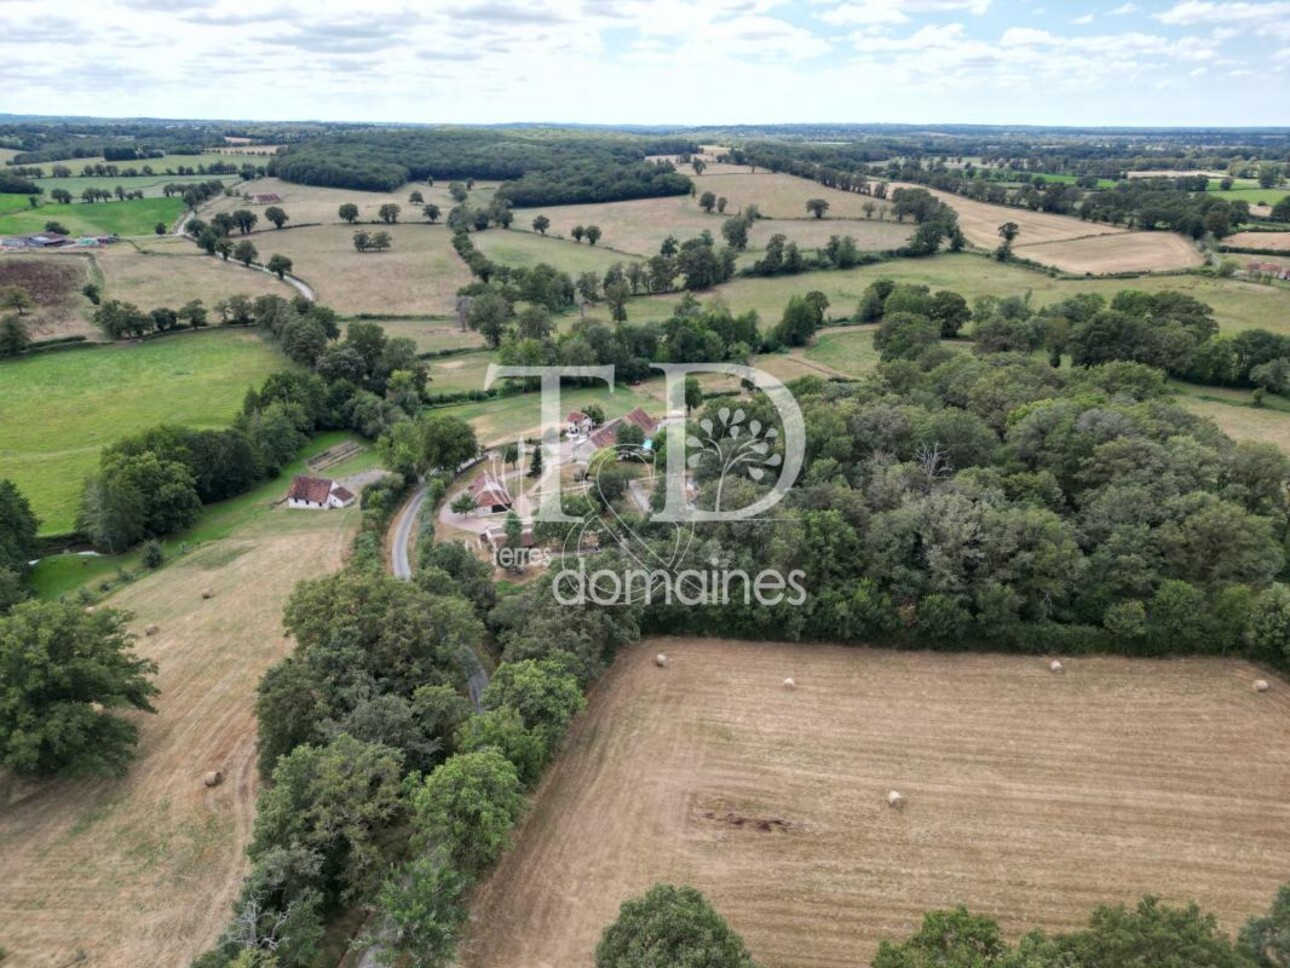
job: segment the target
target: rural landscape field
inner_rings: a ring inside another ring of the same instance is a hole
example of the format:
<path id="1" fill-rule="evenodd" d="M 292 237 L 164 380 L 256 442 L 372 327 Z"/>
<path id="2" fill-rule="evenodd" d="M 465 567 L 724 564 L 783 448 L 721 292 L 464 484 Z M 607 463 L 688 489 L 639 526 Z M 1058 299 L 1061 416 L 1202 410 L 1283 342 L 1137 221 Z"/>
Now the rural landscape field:
<path id="1" fill-rule="evenodd" d="M 1290 144 L 1286 4 L 1273 0 L 1038 5 L 1015 0 L 883 0 L 312 4 L 110 0 L 65 16 L 31 0 L 0 4 L 0 47 L 9 55 L 0 125 L 0 968 L 1290 968 Z"/>
<path id="2" fill-rule="evenodd" d="M 693 883 L 711 898 L 767 963 L 788 966 L 850 966 L 871 959 L 880 941 L 912 930 L 911 912 L 962 904 L 997 918 L 1008 934 L 1078 927 L 1090 898 L 1129 902 L 1152 890 L 1195 899 L 1233 928 L 1277 888 L 1288 862 L 1284 742 L 1269 739 L 1288 726 L 1286 702 L 1264 703 L 1246 685 L 1256 671 L 1238 662 L 1188 660 L 1168 664 L 1100 657 L 1075 662 L 1061 679 L 1032 658 L 887 652 L 831 647 L 660 638 L 641 643 L 620 657 L 592 694 L 590 706 L 517 833 L 517 844 L 482 887 L 462 964 L 481 967 L 589 964 L 603 923 L 613 920 L 619 898 L 644 892 L 657 881 Z M 877 792 L 893 786 L 910 795 L 907 809 L 894 813 Z M 670 657 L 666 670 L 652 663 L 660 650 Z M 787 674 L 798 684 L 792 692 L 780 686 Z"/>

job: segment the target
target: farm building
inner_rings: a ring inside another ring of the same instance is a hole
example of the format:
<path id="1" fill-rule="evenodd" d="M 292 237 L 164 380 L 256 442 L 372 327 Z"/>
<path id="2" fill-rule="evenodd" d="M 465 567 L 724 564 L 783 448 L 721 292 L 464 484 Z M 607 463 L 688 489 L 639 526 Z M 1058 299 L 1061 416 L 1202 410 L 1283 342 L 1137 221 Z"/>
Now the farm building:
<path id="1" fill-rule="evenodd" d="M 507 538 L 505 531 L 501 528 L 494 527 L 482 532 L 479 536 L 480 543 L 483 548 L 492 551 L 498 550 L 505 546 Z M 521 533 L 521 546 L 525 548 L 532 548 L 535 543 L 532 526 L 525 526 Z"/>
<path id="2" fill-rule="evenodd" d="M 484 513 L 500 513 L 510 511 L 514 503 L 513 499 L 504 481 L 485 471 L 469 486 L 468 491 L 475 500 L 477 510 Z"/>
<path id="3" fill-rule="evenodd" d="M 574 449 L 575 457 L 580 460 L 587 460 L 598 451 L 616 445 L 618 428 L 624 422 L 640 427 L 645 436 L 644 449 L 651 449 L 653 437 L 657 434 L 660 424 L 641 408 L 637 407 L 622 417 L 606 423 L 577 442 Z"/>
<path id="4" fill-rule="evenodd" d="M 70 244 L 70 240 L 66 235 L 55 232 L 44 232 L 35 234 L 6 238 L 0 241 L 0 245 L 7 249 L 20 248 L 49 248 L 58 247 Z"/>
<path id="5" fill-rule="evenodd" d="M 637 407 L 625 415 L 622 419 L 641 428 L 647 441 L 652 439 L 659 427 L 659 422 L 652 418 L 641 408 Z"/>
<path id="6" fill-rule="evenodd" d="M 297 475 L 293 480 L 287 495 L 287 503 L 289 508 L 319 509 L 348 507 L 355 502 L 355 495 L 333 480 L 302 475 Z"/>
<path id="7" fill-rule="evenodd" d="M 275 193 L 259 193 L 251 195 L 251 201 L 256 204 L 264 205 L 277 204 L 282 201 L 281 197 Z"/>
<path id="8" fill-rule="evenodd" d="M 582 437 L 590 433 L 593 425 L 591 418 L 586 414 L 580 411 L 573 411 L 566 417 L 566 432 L 568 437 L 575 438 Z"/>
<path id="9" fill-rule="evenodd" d="M 1275 279 L 1290 280 L 1290 266 L 1269 262 L 1249 262 L 1245 268 L 1246 274 L 1254 276 L 1269 276 Z"/>

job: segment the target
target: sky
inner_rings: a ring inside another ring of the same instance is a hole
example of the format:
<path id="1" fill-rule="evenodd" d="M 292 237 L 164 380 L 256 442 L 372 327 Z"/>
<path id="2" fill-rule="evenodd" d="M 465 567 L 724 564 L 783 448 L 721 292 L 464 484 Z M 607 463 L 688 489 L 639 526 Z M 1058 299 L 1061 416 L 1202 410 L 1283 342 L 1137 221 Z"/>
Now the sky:
<path id="1" fill-rule="evenodd" d="M 1290 126 L 1290 0 L 663 0 L 129 0 L 0 0 L 0 112 L 134 117 L 454 123 L 548 122 L 699 125 L 844 122 L 959 123 L 1101 126 Z"/>

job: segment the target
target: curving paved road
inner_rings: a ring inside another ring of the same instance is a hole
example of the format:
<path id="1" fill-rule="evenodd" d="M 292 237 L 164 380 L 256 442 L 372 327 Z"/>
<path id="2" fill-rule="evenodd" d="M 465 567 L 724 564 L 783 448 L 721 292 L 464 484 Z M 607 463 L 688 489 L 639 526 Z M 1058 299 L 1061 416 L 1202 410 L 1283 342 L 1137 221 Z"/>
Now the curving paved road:
<path id="1" fill-rule="evenodd" d="M 413 573 L 409 550 L 412 535 L 420 519 L 420 512 L 426 496 L 426 488 L 424 483 L 417 488 L 396 517 L 391 545 L 391 571 L 395 577 L 404 580 L 411 580 Z M 489 681 L 489 675 L 473 649 L 466 649 L 464 656 L 468 674 L 468 690 L 471 701 L 477 712 L 482 709 L 481 696 Z"/>

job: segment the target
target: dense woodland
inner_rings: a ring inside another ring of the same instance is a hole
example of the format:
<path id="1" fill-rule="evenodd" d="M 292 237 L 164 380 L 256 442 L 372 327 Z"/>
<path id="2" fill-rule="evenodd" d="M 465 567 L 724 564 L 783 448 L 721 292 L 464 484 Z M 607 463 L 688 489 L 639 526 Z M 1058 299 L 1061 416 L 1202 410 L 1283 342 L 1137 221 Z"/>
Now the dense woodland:
<path id="1" fill-rule="evenodd" d="M 588 136 L 546 132 L 467 129 L 437 129 L 339 135 L 308 141 L 275 157 L 271 172 L 287 180 L 316 185 L 390 192 L 408 181 L 476 178 L 508 182 L 500 191 L 516 205 L 565 204 L 684 194 L 690 190 L 690 181 L 668 165 L 645 164 L 645 156 L 694 152 L 699 146 L 683 138 L 631 138 L 620 136 Z"/>

